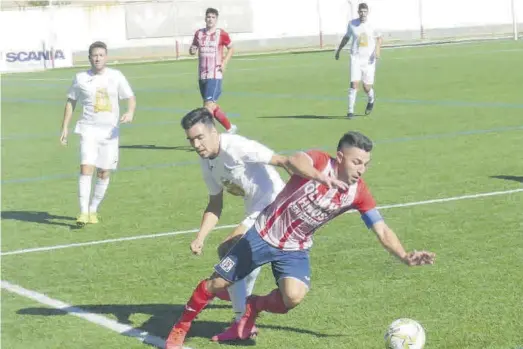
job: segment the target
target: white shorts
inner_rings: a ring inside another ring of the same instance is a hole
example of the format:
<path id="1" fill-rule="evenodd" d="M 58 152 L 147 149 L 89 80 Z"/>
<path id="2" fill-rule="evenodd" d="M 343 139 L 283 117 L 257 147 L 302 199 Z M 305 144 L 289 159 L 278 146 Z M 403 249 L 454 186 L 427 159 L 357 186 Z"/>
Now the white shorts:
<path id="1" fill-rule="evenodd" d="M 245 200 L 246 213 L 246 217 L 241 224 L 248 229 L 253 226 L 260 212 L 264 210 L 267 206 L 271 204 L 277 196 L 279 192 L 283 188 L 284 184 L 282 181 L 281 185 L 281 189 L 278 185 L 276 188 L 272 188 L 265 190 L 260 191 L 266 194 L 261 197 L 257 196 L 251 201 Z"/>
<path id="2" fill-rule="evenodd" d="M 103 170 L 113 170 L 117 168 L 119 157 L 119 138 L 117 134 L 114 134 L 109 136 L 105 133 L 101 133 L 83 128 L 80 133 L 80 151 L 81 165 L 91 165 Z"/>
<path id="3" fill-rule="evenodd" d="M 248 215 L 241 223 L 241 225 L 245 227 L 247 230 L 251 228 L 254 224 L 257 218 L 261 211 L 255 211 Z"/>
<path id="4" fill-rule="evenodd" d="M 350 81 L 353 82 L 363 81 L 364 84 L 369 85 L 373 85 L 375 77 L 376 61 L 368 59 L 351 56 L 350 63 Z"/>

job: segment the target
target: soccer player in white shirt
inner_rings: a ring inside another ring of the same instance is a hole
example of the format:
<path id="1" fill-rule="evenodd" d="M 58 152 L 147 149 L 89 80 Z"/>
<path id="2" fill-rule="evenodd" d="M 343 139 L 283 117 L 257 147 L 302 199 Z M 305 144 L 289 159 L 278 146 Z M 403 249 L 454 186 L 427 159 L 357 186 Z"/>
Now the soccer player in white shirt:
<path id="1" fill-rule="evenodd" d="M 83 105 L 83 111 L 76 125 L 74 132 L 80 135 L 80 154 L 81 160 L 79 182 L 79 192 L 80 214 L 77 218 L 77 225 L 82 226 L 88 223 L 98 223 L 98 208 L 104 197 L 109 183 L 110 171 L 116 169 L 119 156 L 119 124 L 132 122 L 136 106 L 136 100 L 133 92 L 125 76 L 118 70 L 106 67 L 107 53 L 107 47 L 105 43 L 98 41 L 89 46 L 89 60 L 92 68 L 87 71 L 77 73 L 69 90 L 65 107 L 60 140 L 63 145 L 67 145 L 69 124 L 78 101 Z M 127 111 L 120 117 L 119 99 L 128 99 Z M 97 167 L 97 178 L 92 199 L 90 203 L 92 176 Z"/>
<path id="2" fill-rule="evenodd" d="M 246 217 L 224 241 L 217 250 L 221 259 L 236 242 L 254 223 L 259 213 L 275 199 L 285 184 L 274 166 L 283 166 L 287 157 L 273 153 L 274 151 L 256 141 L 248 139 L 242 136 L 228 133 L 219 133 L 215 126 L 211 112 L 206 108 L 199 108 L 190 112 L 182 119 L 181 124 L 186 133 L 188 139 L 200 157 L 201 170 L 209 193 L 209 201 L 203 215 L 200 229 L 190 247 L 194 254 L 200 254 L 203 248 L 204 240 L 216 225 L 222 212 L 224 190 L 235 196 L 243 197 Z M 228 290 L 236 318 L 232 325 L 224 332 L 212 338 L 213 341 L 238 340 L 237 322 L 245 312 L 245 305 L 246 299 L 252 292 L 255 280 L 261 268 L 256 268 L 243 279 L 231 286 Z M 219 298 L 224 299 L 223 294 Z"/>
<path id="3" fill-rule="evenodd" d="M 380 53 L 382 42 L 382 36 L 368 21 L 368 7 L 366 3 L 360 3 L 358 7 L 359 18 L 353 20 L 349 22 L 346 33 L 341 42 L 335 54 L 335 59 L 338 60 L 342 49 L 352 38 L 350 65 L 350 84 L 349 95 L 348 118 L 353 118 L 357 92 L 360 81 L 363 81 L 363 88 L 368 96 L 368 101 L 365 112 L 366 115 L 370 114 L 374 106 L 375 99 L 375 95 L 373 86 L 375 77 L 376 62 L 380 57 Z"/>

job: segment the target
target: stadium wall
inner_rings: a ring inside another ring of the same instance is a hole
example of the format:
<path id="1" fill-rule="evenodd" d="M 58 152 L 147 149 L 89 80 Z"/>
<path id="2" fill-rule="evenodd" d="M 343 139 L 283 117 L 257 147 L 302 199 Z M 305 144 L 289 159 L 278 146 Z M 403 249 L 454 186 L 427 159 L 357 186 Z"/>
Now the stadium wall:
<path id="1" fill-rule="evenodd" d="M 36 8 L 21 10 L 8 10 L 0 12 L 0 31 L 4 34 L 0 44 L 3 62 L 7 53 L 59 49 L 71 55 L 73 64 L 87 63 L 87 48 L 95 39 L 104 41 L 109 45 L 111 58 L 118 61 L 176 59 L 185 57 L 195 29 L 203 25 L 203 13 L 206 6 L 214 6 L 223 10 L 220 24 L 231 33 L 238 51 L 244 53 L 307 49 L 328 49 L 336 46 L 344 33 L 348 20 L 357 16 L 357 0 L 215 0 L 205 3 L 200 0 L 178 0 L 174 1 L 158 1 L 139 4 L 122 4 L 102 5 L 95 2 L 91 5 Z M 514 37 L 518 27 L 517 19 L 523 20 L 523 0 L 499 0 L 495 2 L 480 0 L 368 0 L 371 21 L 383 32 L 386 44 L 411 44 L 464 39 Z M 173 12 L 179 11 L 181 5 L 188 5 L 202 17 L 185 23 L 182 16 L 176 19 L 184 28 L 164 29 L 158 23 L 163 20 L 167 25 L 171 19 L 162 15 L 160 7 L 173 5 Z M 140 37 L 130 35 L 134 26 L 146 33 Z M 141 6 L 138 10 L 140 15 L 133 19 L 130 6 Z M 246 13 L 236 13 L 236 18 L 228 17 L 226 10 Z M 48 59 L 46 67 L 54 66 L 52 59 Z M 242 6 L 231 7 L 231 1 Z"/>

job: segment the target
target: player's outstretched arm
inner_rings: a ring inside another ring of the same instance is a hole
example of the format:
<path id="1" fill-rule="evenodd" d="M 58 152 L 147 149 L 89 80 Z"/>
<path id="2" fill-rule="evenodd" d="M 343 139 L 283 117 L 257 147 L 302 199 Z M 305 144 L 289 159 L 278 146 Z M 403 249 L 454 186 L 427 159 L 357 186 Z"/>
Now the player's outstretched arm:
<path id="1" fill-rule="evenodd" d="M 391 228 L 382 220 L 372 225 L 372 229 L 376 234 L 381 244 L 390 252 L 396 256 L 405 263 L 410 266 L 416 265 L 433 264 L 435 259 L 435 254 L 427 251 L 420 251 L 406 252 L 398 238 Z"/>
<path id="2" fill-rule="evenodd" d="M 68 98 L 65 105 L 64 110 L 64 115 L 62 123 L 60 141 L 63 145 L 67 145 L 68 131 L 69 124 L 71 120 L 73 112 L 76 106 L 76 100 L 74 100 L 70 98 Z"/>
<path id="3" fill-rule="evenodd" d="M 278 167 L 285 169 L 288 174 L 291 175 L 293 174 L 290 168 L 289 169 L 288 157 L 283 155 L 278 154 L 274 154 L 271 159 L 269 163 L 270 165 Z"/>
<path id="4" fill-rule="evenodd" d="M 307 179 L 313 180 L 321 183 L 325 185 L 330 188 L 338 188 L 344 190 L 348 190 L 348 184 L 341 181 L 335 178 L 331 178 L 314 167 L 313 163 L 308 155 L 302 152 L 299 152 L 287 158 L 286 162 L 285 167 L 291 173 Z"/>
<path id="5" fill-rule="evenodd" d="M 221 215 L 223 207 L 223 191 L 216 195 L 210 195 L 208 204 L 206 209 L 203 215 L 201 225 L 196 237 L 191 244 L 191 251 L 195 254 L 199 255 L 202 252 L 205 239 L 208 235 L 214 228 L 217 224 Z"/>

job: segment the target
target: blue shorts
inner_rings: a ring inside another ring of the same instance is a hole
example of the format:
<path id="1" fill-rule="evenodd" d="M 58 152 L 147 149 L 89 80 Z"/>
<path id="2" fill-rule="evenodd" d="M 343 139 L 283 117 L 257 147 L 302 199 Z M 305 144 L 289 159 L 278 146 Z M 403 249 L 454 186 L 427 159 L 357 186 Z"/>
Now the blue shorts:
<path id="1" fill-rule="evenodd" d="M 209 101 L 216 102 L 220 96 L 222 91 L 222 79 L 207 79 L 203 80 L 199 80 L 199 85 L 201 96 L 204 101 Z"/>
<path id="2" fill-rule="evenodd" d="M 231 282 L 235 282 L 242 279 L 251 273 L 255 269 L 267 263 L 271 263 L 273 275 L 277 284 L 281 278 L 295 278 L 305 283 L 307 287 L 310 287 L 310 278 L 311 272 L 310 267 L 309 250 L 290 251 L 286 251 L 273 247 L 262 239 L 253 225 L 247 232 L 231 249 L 215 267 L 215 271 L 223 278 Z"/>

